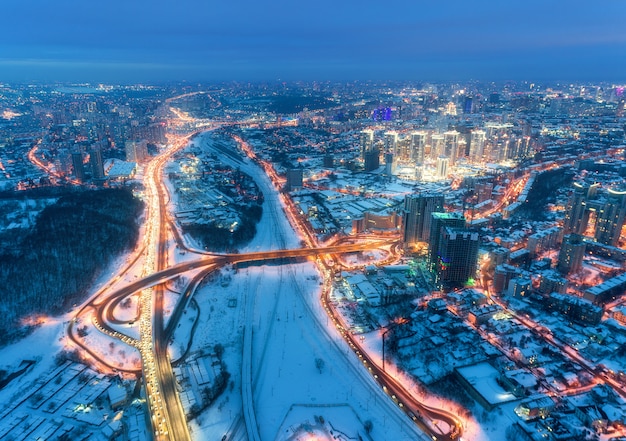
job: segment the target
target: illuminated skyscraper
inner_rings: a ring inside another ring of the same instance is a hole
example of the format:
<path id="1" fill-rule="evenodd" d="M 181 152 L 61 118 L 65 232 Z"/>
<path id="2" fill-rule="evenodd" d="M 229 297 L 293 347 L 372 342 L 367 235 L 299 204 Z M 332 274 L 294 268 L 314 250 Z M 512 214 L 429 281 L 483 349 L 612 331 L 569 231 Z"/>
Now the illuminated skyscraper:
<path id="1" fill-rule="evenodd" d="M 441 156 L 437 158 L 436 169 L 436 176 L 440 179 L 444 179 L 446 178 L 448 174 L 449 158 L 442 156 Z"/>
<path id="2" fill-rule="evenodd" d="M 449 131 L 444 133 L 444 141 L 445 155 L 449 157 L 450 161 L 449 160 L 450 165 L 455 165 L 459 154 L 459 132 L 455 131 Z"/>
<path id="3" fill-rule="evenodd" d="M 573 192 L 570 196 L 566 209 L 564 224 L 564 233 L 567 234 L 571 233 L 584 234 L 588 225 L 590 212 L 588 202 L 596 196 L 599 184 L 594 184 L 589 186 L 578 183 L 573 183 Z"/>
<path id="4" fill-rule="evenodd" d="M 470 161 L 480 161 L 484 154 L 484 149 L 485 145 L 486 135 L 485 131 L 481 130 L 474 130 L 471 132 L 470 145 Z"/>
<path id="5" fill-rule="evenodd" d="M 432 213 L 438 212 L 442 212 L 444 208 L 444 196 L 440 194 L 416 194 L 405 196 L 404 207 L 403 225 L 402 226 L 403 240 L 405 244 L 411 244 L 422 241 L 428 241 L 430 234 L 430 230 L 432 217 Z"/>
<path id="6" fill-rule="evenodd" d="M 410 158 L 415 164 L 420 165 L 424 163 L 424 155 L 425 151 L 426 139 L 427 134 L 424 132 L 412 132 L 410 140 Z"/>
<path id="7" fill-rule="evenodd" d="M 391 153 L 395 155 L 393 156 L 398 156 L 398 133 L 394 131 L 389 131 L 384 134 L 384 153 Z"/>
<path id="8" fill-rule="evenodd" d="M 374 146 L 374 131 L 368 129 L 361 131 L 360 136 L 361 158 L 365 161 L 366 152 L 371 151 Z"/>

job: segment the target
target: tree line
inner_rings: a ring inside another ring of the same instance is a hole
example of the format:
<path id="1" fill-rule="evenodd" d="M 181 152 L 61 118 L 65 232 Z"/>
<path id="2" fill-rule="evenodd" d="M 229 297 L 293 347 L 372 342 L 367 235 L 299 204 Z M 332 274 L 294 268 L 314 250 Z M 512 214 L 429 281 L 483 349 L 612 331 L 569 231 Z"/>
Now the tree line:
<path id="1" fill-rule="evenodd" d="M 229 229 L 213 224 L 196 224 L 183 227 L 184 231 L 201 242 L 203 246 L 212 251 L 227 251 L 236 249 L 239 245 L 244 244 L 253 239 L 256 234 L 256 225 L 262 217 L 263 210 L 261 205 L 253 203 L 246 205 L 234 205 L 239 212 L 241 222 L 232 233 Z"/>
<path id="2" fill-rule="evenodd" d="M 0 250 L 0 346 L 12 341 L 28 332 L 29 325 L 23 325 L 25 317 L 36 315 L 53 315 L 65 312 L 74 304 L 82 300 L 100 273 L 118 255 L 134 247 L 139 235 L 139 219 L 143 210 L 143 203 L 133 195 L 130 188 L 118 188 L 66 193 L 40 213 L 33 228 L 22 235 L 10 249 Z"/>

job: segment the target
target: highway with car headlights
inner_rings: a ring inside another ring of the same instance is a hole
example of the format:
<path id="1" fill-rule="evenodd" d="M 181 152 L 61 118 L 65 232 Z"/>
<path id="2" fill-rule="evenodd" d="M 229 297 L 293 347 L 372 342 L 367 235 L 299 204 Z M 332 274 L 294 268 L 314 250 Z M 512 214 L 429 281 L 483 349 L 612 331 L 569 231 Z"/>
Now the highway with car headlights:
<path id="1" fill-rule="evenodd" d="M 174 147 L 153 159 L 145 171 L 145 198 L 148 212 L 143 243 L 139 249 L 143 251 L 141 277 L 114 291 L 111 285 L 81 307 L 77 314 L 78 318 L 88 313 L 98 330 L 137 349 L 141 358 L 141 369 L 123 369 L 108 364 L 107 360 L 100 358 L 76 333 L 74 320 L 68 327 L 68 334 L 72 340 L 106 368 L 138 374 L 142 372 L 152 436 L 156 440 L 190 440 L 191 437 L 179 396 L 167 349 L 173 332 L 195 287 L 205 275 L 225 265 L 261 263 L 284 259 L 299 259 L 356 252 L 395 246 L 398 240 L 393 237 L 343 240 L 327 246 L 252 252 L 239 254 L 199 254 L 197 258 L 171 265 L 167 258 L 170 247 L 168 225 L 180 247 L 185 247 L 174 226 L 168 222 L 166 211 L 166 190 L 160 182 L 163 167 L 173 153 L 182 148 L 190 137 L 185 137 L 178 140 Z M 418 402 L 396 381 L 373 363 L 351 335 L 338 326 L 341 333 L 369 372 L 385 391 L 390 391 L 391 398 L 430 438 L 447 441 L 457 439 L 461 432 L 461 424 L 449 413 L 428 407 Z M 190 271 L 195 272 L 190 284 L 185 290 L 169 319 L 166 327 L 163 312 L 163 286 L 166 282 Z M 119 303 L 138 293 L 139 314 L 131 320 L 139 325 L 139 337 L 120 332 L 120 324 L 129 323 L 116 317 L 115 312 Z M 293 207 L 287 206 L 285 211 L 292 224 L 306 237 L 309 246 L 315 241 L 306 233 L 310 230 L 294 213 Z M 433 424 L 437 421 L 446 422 L 447 432 Z M 324 303 L 331 318 L 338 320 L 335 312 Z M 133 266 L 129 265 L 116 276 L 115 281 Z M 196 250 L 189 250 L 190 256 Z M 133 262 L 138 262 L 138 255 Z"/>

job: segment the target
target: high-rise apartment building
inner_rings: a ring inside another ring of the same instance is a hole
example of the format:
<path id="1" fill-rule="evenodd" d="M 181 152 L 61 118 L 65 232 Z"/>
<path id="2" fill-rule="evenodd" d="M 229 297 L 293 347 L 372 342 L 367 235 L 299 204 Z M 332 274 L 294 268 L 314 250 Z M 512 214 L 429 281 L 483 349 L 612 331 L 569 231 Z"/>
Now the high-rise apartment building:
<path id="1" fill-rule="evenodd" d="M 71 153 L 72 163 L 74 174 L 77 181 L 81 183 L 85 181 L 85 171 L 83 161 L 83 157 L 82 152 L 76 151 Z"/>
<path id="2" fill-rule="evenodd" d="M 365 162 L 366 153 L 372 150 L 374 146 L 374 131 L 368 129 L 360 131 L 360 136 L 361 157 Z"/>
<path id="3" fill-rule="evenodd" d="M 486 133 L 482 130 L 472 130 L 470 138 L 470 160 L 476 162 L 480 161 L 484 154 L 484 150 L 486 138 Z"/>
<path id="4" fill-rule="evenodd" d="M 448 173 L 449 162 L 450 162 L 449 158 L 448 158 L 444 156 L 441 156 L 437 158 L 436 167 L 436 177 L 440 179 L 444 179 L 447 177 Z"/>
<path id="5" fill-rule="evenodd" d="M 291 169 L 286 171 L 286 190 L 289 191 L 301 189 L 303 185 L 303 169 Z"/>
<path id="6" fill-rule="evenodd" d="M 131 162 L 135 162 L 139 163 L 144 161 L 148 156 L 147 143 L 144 139 L 143 141 L 126 141 L 125 145 L 126 157 L 126 161 Z"/>
<path id="7" fill-rule="evenodd" d="M 618 191 L 609 189 L 605 203 L 603 205 L 597 213 L 595 236 L 595 240 L 606 245 L 617 246 L 619 241 L 621 232 L 626 216 L 626 191 Z"/>
<path id="8" fill-rule="evenodd" d="M 565 235 L 559 254 L 557 268 L 562 274 L 566 274 L 579 271 L 582 267 L 582 264 L 585 253 L 586 246 L 581 235 L 575 234 L 571 234 L 566 236 Z"/>
<path id="9" fill-rule="evenodd" d="M 601 188 L 599 184 L 574 183 L 572 193 L 567 204 L 564 222 L 564 230 L 566 234 L 573 233 L 582 235 L 593 236 L 597 242 L 607 245 L 618 246 L 622 228 L 626 219 L 626 191 L 610 189 L 600 192 Z"/>
<path id="10" fill-rule="evenodd" d="M 438 248 L 435 258 L 435 280 L 436 284 L 447 287 L 462 286 L 475 277 L 477 268 L 479 241 L 479 232 L 462 228 L 458 228 L 447 226 L 441 229 L 441 237 L 438 244 Z"/>
<path id="11" fill-rule="evenodd" d="M 385 174 L 389 177 L 390 177 L 396 174 L 397 163 L 397 159 L 393 153 L 386 153 L 384 154 L 385 164 Z"/>
<path id="12" fill-rule="evenodd" d="M 373 146 L 371 149 L 365 152 L 364 161 L 364 172 L 370 172 L 376 170 L 380 165 L 380 151 L 378 146 Z"/>
<path id="13" fill-rule="evenodd" d="M 384 153 L 391 153 L 395 155 L 393 156 L 398 156 L 398 133 L 394 131 L 389 131 L 384 134 Z"/>
<path id="14" fill-rule="evenodd" d="M 449 157 L 450 161 L 450 165 L 455 165 L 457 160 L 459 156 L 459 132 L 455 131 L 449 131 L 444 133 L 444 143 L 445 155 Z"/>
<path id="15" fill-rule="evenodd" d="M 411 151 L 412 145 L 412 141 L 410 136 L 406 136 L 402 137 L 399 137 L 398 144 L 399 159 L 403 161 L 408 161 L 412 159 L 412 155 Z"/>
<path id="16" fill-rule="evenodd" d="M 410 139 L 410 158 L 415 164 L 420 165 L 424 163 L 424 159 L 426 142 L 427 135 L 426 132 L 412 132 Z"/>
<path id="17" fill-rule="evenodd" d="M 584 234 L 587 228 L 590 214 L 588 203 L 592 199 L 597 195 L 598 184 L 594 184 L 590 186 L 578 183 L 573 183 L 573 191 L 570 197 L 566 208 L 566 212 L 564 222 L 564 233 L 567 234 L 571 233 Z"/>
<path id="18" fill-rule="evenodd" d="M 93 179 L 97 180 L 101 180 L 105 178 L 104 169 L 102 155 L 101 151 L 99 147 L 94 147 L 89 151 L 90 157 L 89 162 L 91 167 L 92 175 Z"/>
<path id="19" fill-rule="evenodd" d="M 445 156 L 444 140 L 444 136 L 440 134 L 433 134 L 431 137 L 431 155 L 432 159 L 436 159 L 441 156 Z"/>
<path id="20" fill-rule="evenodd" d="M 404 243 L 408 245 L 422 241 L 427 241 L 430 236 L 432 213 L 439 212 L 443 212 L 444 206 L 444 197 L 440 194 L 415 194 L 405 196 L 403 215 L 403 220 L 402 231 Z"/>
<path id="21" fill-rule="evenodd" d="M 461 228 L 465 228 L 466 224 L 465 218 L 459 213 L 433 212 L 431 215 L 431 219 L 429 235 L 429 264 L 431 271 L 434 271 L 437 265 L 439 244 L 445 227 Z"/>

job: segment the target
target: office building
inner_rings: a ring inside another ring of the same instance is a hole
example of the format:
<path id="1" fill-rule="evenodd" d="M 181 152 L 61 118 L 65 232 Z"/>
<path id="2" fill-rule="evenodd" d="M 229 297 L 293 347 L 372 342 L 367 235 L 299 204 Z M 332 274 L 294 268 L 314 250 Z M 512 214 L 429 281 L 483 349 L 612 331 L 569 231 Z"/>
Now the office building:
<path id="1" fill-rule="evenodd" d="M 403 215 L 403 223 L 402 227 L 403 241 L 407 245 L 428 240 L 430 235 L 432 213 L 439 212 L 443 212 L 444 206 L 444 199 L 443 195 L 437 194 L 415 194 L 405 196 Z"/>

